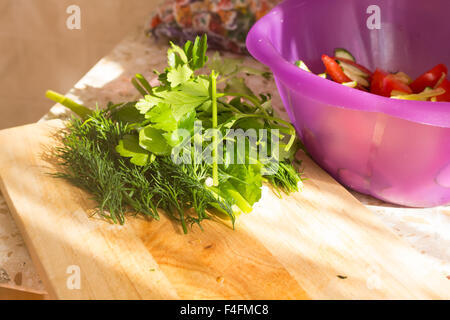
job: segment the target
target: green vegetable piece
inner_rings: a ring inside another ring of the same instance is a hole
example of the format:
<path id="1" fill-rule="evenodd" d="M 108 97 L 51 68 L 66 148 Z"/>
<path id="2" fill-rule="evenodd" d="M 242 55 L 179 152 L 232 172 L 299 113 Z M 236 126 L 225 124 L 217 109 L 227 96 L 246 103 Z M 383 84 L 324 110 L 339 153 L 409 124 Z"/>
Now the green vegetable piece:
<path id="1" fill-rule="evenodd" d="M 151 92 L 153 91 L 151 86 L 144 76 L 141 74 L 139 73 L 135 75 L 135 77 L 140 83 L 148 93 L 149 94 L 153 93 Z"/>
<path id="2" fill-rule="evenodd" d="M 244 114 L 235 114 L 224 121 L 219 125 L 219 129 L 229 129 L 233 127 L 237 121 L 241 119 L 246 117 L 246 115 Z"/>
<path id="3" fill-rule="evenodd" d="M 188 58 L 188 59 L 192 58 L 192 55 L 193 45 L 192 41 L 188 40 L 185 44 L 183 48 L 183 49 L 185 53 Z"/>
<path id="4" fill-rule="evenodd" d="M 256 118 L 248 118 L 240 121 L 239 122 L 239 127 L 245 130 L 250 129 L 256 129 L 254 130 L 264 129 L 264 121 L 260 119 Z"/>
<path id="5" fill-rule="evenodd" d="M 203 97 L 208 97 L 209 95 L 209 89 L 210 83 L 209 79 L 206 79 L 198 77 L 197 79 L 188 81 L 184 83 L 180 86 L 179 90 L 184 92 L 192 96 Z"/>
<path id="6" fill-rule="evenodd" d="M 342 58 L 350 60 L 354 62 L 356 61 L 355 57 L 347 50 L 343 48 L 336 48 L 334 51 L 334 56 L 337 58 Z"/>
<path id="7" fill-rule="evenodd" d="M 236 189 L 247 201 L 251 206 L 261 198 L 262 177 L 261 172 L 261 166 L 258 164 L 231 164 L 227 172 L 238 179 L 230 179 L 230 182 Z"/>
<path id="8" fill-rule="evenodd" d="M 257 98 L 256 97 L 252 91 L 246 84 L 244 79 L 239 77 L 236 77 L 229 80 L 225 88 L 225 92 L 229 93 L 245 95 L 255 98 Z"/>
<path id="9" fill-rule="evenodd" d="M 84 106 L 79 104 L 72 100 L 54 91 L 50 90 L 49 89 L 46 93 L 46 97 L 49 99 L 61 104 L 69 109 L 80 117 L 80 118 L 85 119 L 91 115 L 92 114 L 92 110 Z"/>
<path id="10" fill-rule="evenodd" d="M 168 60 L 168 64 L 170 68 L 174 68 L 181 65 L 186 64 L 188 61 L 187 57 L 184 51 L 180 47 L 176 45 L 171 42 L 171 47 L 168 51 L 167 54 Z"/>
<path id="11" fill-rule="evenodd" d="M 204 103 L 210 97 L 192 95 L 183 91 L 166 91 L 158 94 L 164 99 L 164 102 L 171 105 L 173 117 L 178 121 L 186 114 L 194 110 L 198 106 Z"/>
<path id="12" fill-rule="evenodd" d="M 178 129 L 182 129 L 187 130 L 192 136 L 194 129 L 194 123 L 196 119 L 196 113 L 197 112 L 193 111 L 184 116 L 177 124 L 177 126 L 176 130 L 165 133 L 163 135 L 167 142 L 171 147 L 174 147 L 178 145 L 182 142 L 183 142 L 183 138 L 185 138 L 178 130 Z"/>
<path id="13" fill-rule="evenodd" d="M 301 69 L 308 72 L 311 72 L 309 68 L 307 66 L 302 60 L 299 60 L 295 62 L 295 65 Z"/>
<path id="14" fill-rule="evenodd" d="M 146 95 L 144 99 L 140 99 L 135 105 L 136 109 L 140 111 L 140 113 L 145 114 L 152 108 L 162 102 L 162 100 L 161 98 L 150 95 Z"/>
<path id="15" fill-rule="evenodd" d="M 199 46 L 200 38 L 197 36 L 192 46 L 192 50 L 190 59 L 190 63 L 191 67 L 195 70 L 196 69 L 197 61 L 199 60 L 198 51 Z"/>
<path id="16" fill-rule="evenodd" d="M 178 55 L 181 60 L 182 63 L 185 64 L 188 62 L 188 59 L 183 49 L 180 47 L 171 42 L 171 49 L 168 50 L 171 50 Z"/>
<path id="17" fill-rule="evenodd" d="M 208 68 L 217 72 L 221 75 L 224 76 L 237 72 L 239 67 L 241 67 L 242 63 L 243 63 L 243 59 L 222 58 L 217 50 L 208 64 Z"/>
<path id="18" fill-rule="evenodd" d="M 139 131 L 139 145 L 146 150 L 151 152 L 157 155 L 169 155 L 171 151 L 171 148 L 166 141 L 163 135 L 164 132 L 149 125 Z"/>
<path id="19" fill-rule="evenodd" d="M 217 102 L 217 92 L 216 81 L 218 76 L 213 70 L 210 75 L 211 91 L 212 113 L 212 128 L 216 129 L 218 125 Z M 215 187 L 219 184 L 218 165 L 218 161 L 217 146 L 218 142 L 217 131 L 214 131 L 213 140 L 213 144 L 212 157 L 213 155 L 212 172 L 213 183 Z"/>
<path id="20" fill-rule="evenodd" d="M 179 121 L 178 124 L 178 129 L 183 129 L 187 130 L 192 133 L 194 129 L 194 123 L 196 119 L 196 113 L 195 111 L 191 111 L 183 116 Z"/>
<path id="21" fill-rule="evenodd" d="M 198 49 L 197 54 L 199 57 L 197 64 L 195 67 L 195 69 L 197 69 L 202 68 L 205 64 L 207 62 L 208 58 L 206 55 L 207 47 L 207 37 L 205 33 L 204 35 L 202 35 Z"/>
<path id="22" fill-rule="evenodd" d="M 128 103 L 124 104 L 116 108 L 111 112 L 111 116 L 113 120 L 132 124 L 141 122 L 145 120 L 144 114 L 143 116 L 136 107 L 136 103 L 132 102 Z"/>
<path id="23" fill-rule="evenodd" d="M 177 67 L 170 70 L 167 75 L 167 79 L 170 83 L 172 87 L 176 87 L 190 79 L 193 74 L 193 72 L 186 63 L 183 65 L 178 65 Z"/>
<path id="24" fill-rule="evenodd" d="M 142 148 L 139 144 L 139 140 L 137 136 L 133 135 L 125 135 L 119 142 L 115 149 L 121 156 L 126 157 L 131 157 L 130 162 L 136 165 L 141 166 L 146 165 L 149 161 L 149 159 L 154 160 L 154 155 Z"/>
<path id="25" fill-rule="evenodd" d="M 292 146 L 292 147 L 287 150 L 283 147 L 285 145 L 280 142 L 279 144 L 278 153 L 279 162 L 280 161 L 284 161 L 286 160 L 290 162 L 294 160 L 294 157 L 297 152 L 301 147 L 301 142 L 297 139 L 296 138 Z"/>
<path id="26" fill-rule="evenodd" d="M 271 79 L 272 75 L 273 74 L 269 71 L 265 69 L 259 69 L 247 66 L 243 66 L 238 70 L 241 72 L 243 72 L 247 74 L 261 76 L 268 80 Z"/>
<path id="27" fill-rule="evenodd" d="M 234 202 L 241 211 L 245 213 L 249 213 L 253 210 L 252 206 L 245 198 L 230 182 L 227 181 L 222 183 L 219 186 L 219 191 L 220 195 L 221 195 L 229 201 Z"/>
<path id="28" fill-rule="evenodd" d="M 194 42 L 188 41 L 184 47 L 184 51 L 187 57 L 189 62 L 189 66 L 194 70 L 200 69 L 204 66 L 207 61 L 206 51 L 207 49 L 207 37 L 205 33 L 201 38 L 197 36 Z"/>
<path id="29" fill-rule="evenodd" d="M 152 127 L 166 131 L 172 131 L 177 129 L 177 121 L 172 114 L 172 110 L 169 105 L 164 103 L 160 103 L 149 111 L 145 116 L 147 118 L 151 120 L 153 124 Z"/>
<path id="30" fill-rule="evenodd" d="M 144 88 L 142 88 L 138 81 L 134 78 L 131 81 L 132 84 L 136 89 L 142 96 L 145 96 L 147 93 Z"/>

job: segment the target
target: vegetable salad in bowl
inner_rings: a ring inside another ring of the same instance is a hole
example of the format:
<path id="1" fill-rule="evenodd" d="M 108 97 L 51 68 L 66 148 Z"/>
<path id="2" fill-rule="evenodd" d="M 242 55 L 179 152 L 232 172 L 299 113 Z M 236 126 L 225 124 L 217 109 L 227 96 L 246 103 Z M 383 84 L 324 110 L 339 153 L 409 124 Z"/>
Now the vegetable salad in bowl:
<path id="1" fill-rule="evenodd" d="M 437 65 L 414 80 L 409 77 L 406 73 L 400 71 L 395 73 L 391 73 L 378 68 L 373 72 L 361 65 L 357 63 L 353 55 L 347 50 L 340 48 L 334 50 L 334 57 L 323 54 L 321 58 L 327 72 L 318 75 L 326 79 L 328 75 L 331 80 L 347 86 L 382 96 L 398 99 L 423 101 L 442 102 L 450 102 L 450 82 L 447 78 L 448 70 L 444 64 Z M 307 66 L 303 61 L 299 60 L 294 63 L 299 67 L 306 71 L 311 72 Z"/>

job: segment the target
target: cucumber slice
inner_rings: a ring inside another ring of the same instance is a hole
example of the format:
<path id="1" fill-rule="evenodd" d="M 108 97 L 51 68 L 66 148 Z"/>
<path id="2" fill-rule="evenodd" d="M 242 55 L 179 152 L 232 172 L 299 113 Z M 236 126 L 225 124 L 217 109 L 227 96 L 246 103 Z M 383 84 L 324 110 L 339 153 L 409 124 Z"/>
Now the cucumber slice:
<path id="1" fill-rule="evenodd" d="M 350 52 L 345 49 L 341 48 L 336 48 L 334 51 L 334 56 L 337 58 L 341 58 L 350 60 L 354 62 L 356 62 L 355 58 L 354 57 Z"/>
<path id="2" fill-rule="evenodd" d="M 355 66 L 348 63 L 344 61 L 336 59 L 336 62 L 340 65 L 343 70 L 360 77 L 367 78 L 371 77 L 370 76 L 368 73 Z"/>
<path id="3" fill-rule="evenodd" d="M 295 65 L 301 69 L 308 72 L 311 72 L 309 68 L 307 66 L 302 60 L 299 60 L 295 62 Z"/>
<path id="4" fill-rule="evenodd" d="M 394 74 L 393 74 L 396 79 L 408 85 L 413 81 L 406 73 L 402 72 L 398 72 Z"/>
<path id="5" fill-rule="evenodd" d="M 348 77 L 353 81 L 355 81 L 360 85 L 366 88 L 368 88 L 370 85 L 369 81 L 364 77 L 361 76 L 353 73 L 347 70 L 343 69 L 344 73 Z"/>

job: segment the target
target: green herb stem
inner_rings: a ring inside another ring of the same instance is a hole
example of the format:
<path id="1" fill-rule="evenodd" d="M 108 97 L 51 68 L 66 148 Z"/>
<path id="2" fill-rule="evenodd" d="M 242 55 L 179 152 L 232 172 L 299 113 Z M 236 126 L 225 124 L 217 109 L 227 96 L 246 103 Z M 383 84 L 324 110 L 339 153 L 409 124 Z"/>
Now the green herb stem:
<path id="1" fill-rule="evenodd" d="M 238 93 L 224 93 L 225 96 L 240 97 L 245 99 L 251 102 L 254 106 L 262 111 L 264 115 L 269 116 L 269 115 L 265 109 L 263 108 L 261 104 L 257 98 L 249 95 Z"/>
<path id="2" fill-rule="evenodd" d="M 84 106 L 79 104 L 63 95 L 49 89 L 46 93 L 46 97 L 51 100 L 55 102 L 59 103 L 68 108 L 76 114 L 81 118 L 85 119 L 86 118 L 92 114 L 92 110 Z"/>
<path id="3" fill-rule="evenodd" d="M 232 111 L 236 113 L 241 114 L 242 112 L 238 109 L 232 105 L 226 102 L 222 101 L 219 102 L 228 108 Z"/>
<path id="4" fill-rule="evenodd" d="M 247 118 L 262 118 L 267 120 L 276 122 L 281 123 L 285 125 L 289 128 L 289 132 L 291 137 L 285 148 L 287 152 L 292 146 L 295 141 L 296 135 L 295 137 L 296 132 L 295 129 L 292 124 L 286 121 L 276 117 L 268 116 L 253 114 L 241 114 L 240 119 Z"/>
<path id="5" fill-rule="evenodd" d="M 216 186 L 219 184 L 218 173 L 218 158 L 217 147 L 218 143 L 217 138 L 217 128 L 218 124 L 217 113 L 217 89 L 216 84 L 217 76 L 213 70 L 210 77 L 211 81 L 211 89 L 212 111 L 212 127 L 214 130 L 214 134 L 212 138 L 213 143 L 212 156 L 213 156 L 212 171 L 213 185 Z"/>
<path id="6" fill-rule="evenodd" d="M 221 190 L 226 193 L 231 197 L 233 198 L 240 210 L 245 213 L 249 213 L 252 211 L 252 207 L 240 193 L 235 189 L 231 183 L 227 181 L 223 183 L 223 186 L 221 183 Z"/>
<path id="7" fill-rule="evenodd" d="M 224 95 L 227 96 L 240 97 L 246 99 L 251 102 L 254 106 L 259 108 L 261 105 L 257 98 L 245 94 L 237 93 L 231 93 L 225 92 Z"/>

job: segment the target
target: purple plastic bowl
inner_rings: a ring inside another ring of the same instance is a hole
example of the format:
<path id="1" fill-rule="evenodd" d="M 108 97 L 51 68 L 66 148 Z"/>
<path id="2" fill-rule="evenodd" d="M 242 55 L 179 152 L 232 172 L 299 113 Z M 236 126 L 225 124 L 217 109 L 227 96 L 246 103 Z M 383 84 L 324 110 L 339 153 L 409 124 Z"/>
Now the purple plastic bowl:
<path id="1" fill-rule="evenodd" d="M 359 63 L 373 70 L 377 67 L 393 72 L 404 71 L 414 78 L 441 62 L 450 67 L 450 29 L 448 25 L 449 0 L 287 0 L 276 7 L 254 25 L 247 37 L 247 48 L 254 57 L 272 69 L 284 105 L 300 137 L 315 160 L 338 180 L 345 185 L 360 192 L 394 203 L 416 207 L 429 207 L 450 203 L 450 103 L 396 100 L 375 95 L 347 87 L 299 69 L 292 63 L 301 58 L 315 74 L 323 72 L 324 68 L 320 58 L 322 54 L 332 55 L 334 48 L 341 47 L 349 50 Z M 366 23 L 371 14 L 367 14 L 367 8 L 375 3 L 380 8 L 381 29 L 369 30 Z"/>

